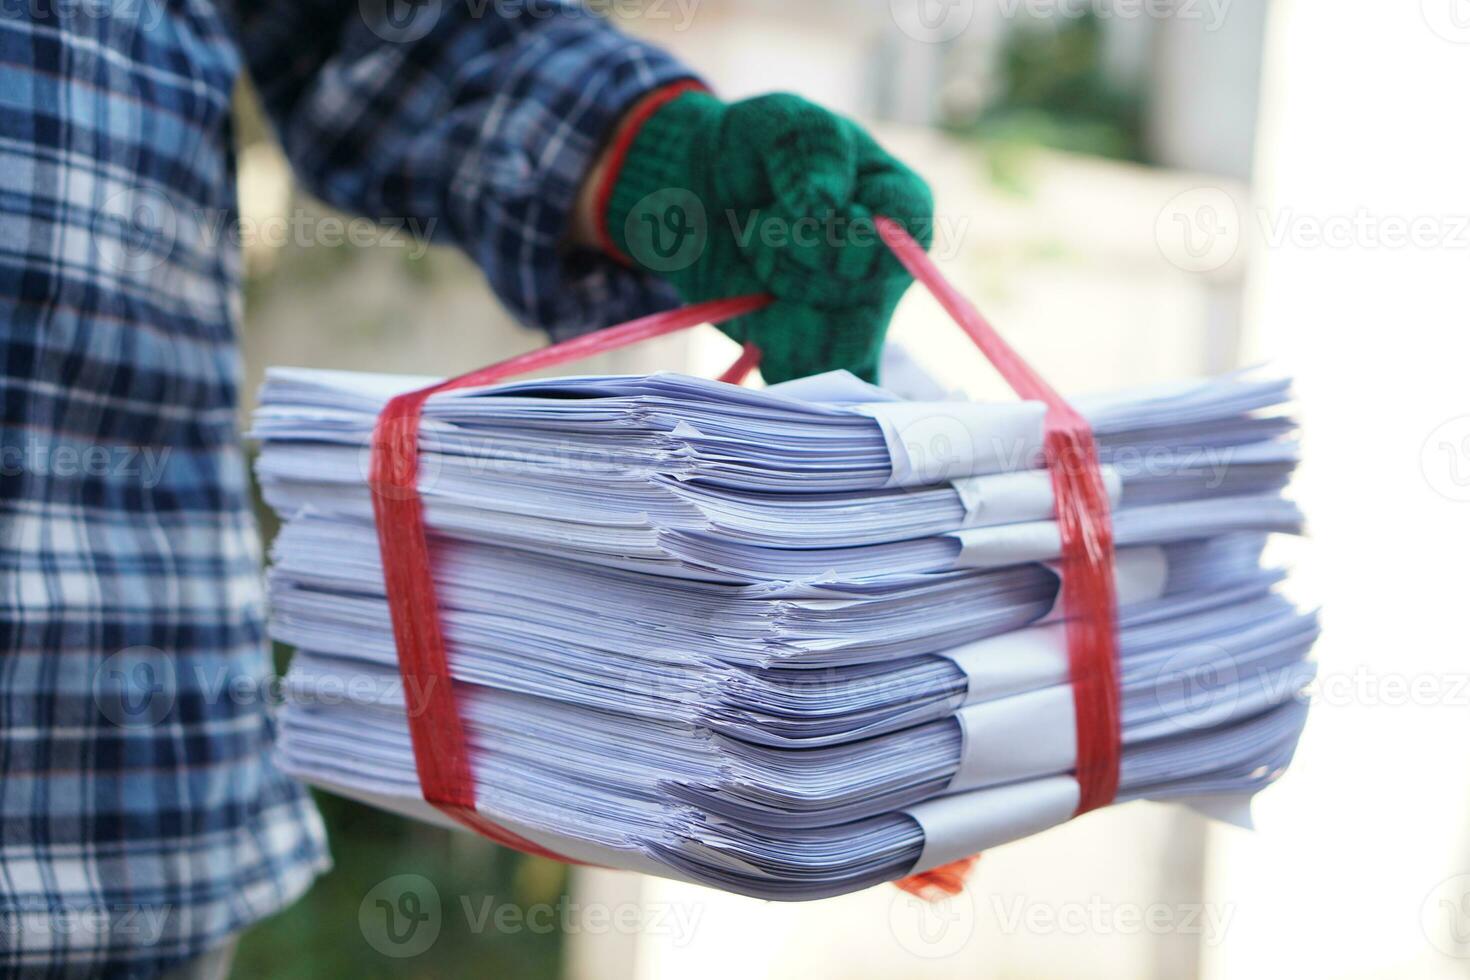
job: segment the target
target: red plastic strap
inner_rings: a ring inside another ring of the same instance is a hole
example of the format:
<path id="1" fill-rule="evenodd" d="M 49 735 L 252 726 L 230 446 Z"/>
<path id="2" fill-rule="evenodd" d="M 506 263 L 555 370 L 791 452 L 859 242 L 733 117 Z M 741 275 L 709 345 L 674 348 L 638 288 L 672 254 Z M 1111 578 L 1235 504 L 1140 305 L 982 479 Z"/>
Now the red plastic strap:
<path id="1" fill-rule="evenodd" d="M 463 725 L 450 678 L 417 482 L 419 423 L 424 402 L 438 392 L 491 384 L 706 323 L 720 323 L 769 305 L 769 296 L 750 296 L 712 302 L 658 314 L 535 351 L 391 400 L 380 414 L 373 436 L 370 481 L 388 599 L 406 697 L 411 738 L 424 799 L 472 829 L 504 845 L 557 860 L 568 860 L 479 815 Z M 879 217 L 879 234 L 914 276 L 930 289 L 1022 398 L 1046 402 L 1045 452 L 1053 481 L 1062 540 L 1069 662 L 1077 722 L 1077 777 L 1080 787 L 1079 814 L 1112 802 L 1118 784 L 1119 732 L 1112 534 L 1107 496 L 1098 468 L 1095 446 L 1088 424 L 1005 343 L 977 310 L 948 284 L 918 244 L 898 224 Z M 722 380 L 737 382 L 759 363 L 760 351 L 749 343 Z"/>
<path id="2" fill-rule="evenodd" d="M 718 380 L 729 384 L 740 385 L 760 363 L 762 358 L 762 350 L 751 342 L 746 342 L 739 357 L 732 365 Z"/>
<path id="3" fill-rule="evenodd" d="M 529 853 L 575 863 L 487 819 L 476 811 L 476 795 L 463 724 L 450 677 L 418 487 L 418 439 L 422 407 L 429 397 L 439 392 L 490 384 L 705 323 L 718 323 L 767 306 L 769 298 L 757 296 L 717 301 L 650 316 L 520 356 L 390 400 L 380 414 L 373 435 L 369 476 L 386 590 L 397 647 L 415 761 L 424 799 L 461 823 L 499 843 Z M 748 344 L 725 379 L 743 378 L 759 360 L 759 351 Z"/>
<path id="4" fill-rule="evenodd" d="M 1053 485 L 1062 543 L 1063 604 L 1066 621 L 1069 669 L 1075 709 L 1077 749 L 1076 776 L 1080 790 L 1077 815 L 1109 804 L 1115 798 L 1119 782 L 1120 744 L 1115 585 L 1113 574 L 1113 539 L 1108 496 L 1100 473 L 1095 442 L 1089 424 L 1008 345 L 972 304 L 952 287 L 918 243 L 897 223 L 881 217 L 876 220 L 881 237 L 913 276 L 934 294 L 943 307 L 969 335 L 1019 396 L 1047 404 L 1044 450 Z"/>

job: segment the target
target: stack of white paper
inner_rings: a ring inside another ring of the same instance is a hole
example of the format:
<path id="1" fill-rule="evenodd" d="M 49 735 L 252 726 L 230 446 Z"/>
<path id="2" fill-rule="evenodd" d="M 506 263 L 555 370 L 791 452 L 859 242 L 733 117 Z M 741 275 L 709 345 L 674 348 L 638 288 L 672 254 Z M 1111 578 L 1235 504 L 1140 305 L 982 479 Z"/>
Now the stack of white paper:
<path id="1" fill-rule="evenodd" d="M 906 402 L 839 372 L 758 392 L 676 375 L 552 379 L 443 393 L 425 405 L 419 477 L 451 667 L 469 738 L 482 813 L 569 858 L 681 877 L 767 898 L 812 899 L 899 877 L 1065 821 L 1076 807 L 1075 730 L 1063 624 L 1057 622 L 1060 540 L 1041 452 L 1043 407 L 1032 403 Z M 1237 809 L 1287 764 L 1300 731 L 1317 621 L 1273 592 L 1282 574 L 1260 565 L 1266 534 L 1299 530 L 1300 513 L 1280 495 L 1296 462 L 1285 382 L 1237 376 L 1076 402 L 1094 427 L 1114 508 L 1124 749 L 1119 799 L 1184 799 L 1218 813 Z M 386 399 L 432 380 L 285 369 L 270 372 L 254 423 L 264 495 L 288 522 L 274 546 L 272 635 L 295 647 L 279 753 L 287 770 L 326 787 L 431 820 L 438 815 L 420 799 L 366 478 L 369 434 Z"/>

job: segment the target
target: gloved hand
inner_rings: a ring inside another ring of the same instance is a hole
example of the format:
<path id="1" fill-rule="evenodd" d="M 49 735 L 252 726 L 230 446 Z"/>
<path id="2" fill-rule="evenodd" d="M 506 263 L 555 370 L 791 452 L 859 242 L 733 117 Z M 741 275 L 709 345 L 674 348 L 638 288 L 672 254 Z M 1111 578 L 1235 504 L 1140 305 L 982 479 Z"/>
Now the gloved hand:
<path id="1" fill-rule="evenodd" d="M 689 303 L 764 292 L 777 298 L 771 306 L 721 327 L 736 342 L 752 341 L 763 350 L 762 373 L 770 384 L 841 367 L 876 382 L 880 353 L 891 315 L 911 279 L 877 235 L 872 218 L 881 214 L 902 223 L 927 249 L 932 238 L 933 202 L 926 183 L 882 149 L 862 127 L 798 97 L 777 94 L 729 105 L 702 91 L 688 91 L 657 109 L 636 131 L 613 181 L 603 221 L 612 244 L 637 266 L 665 276 Z"/>

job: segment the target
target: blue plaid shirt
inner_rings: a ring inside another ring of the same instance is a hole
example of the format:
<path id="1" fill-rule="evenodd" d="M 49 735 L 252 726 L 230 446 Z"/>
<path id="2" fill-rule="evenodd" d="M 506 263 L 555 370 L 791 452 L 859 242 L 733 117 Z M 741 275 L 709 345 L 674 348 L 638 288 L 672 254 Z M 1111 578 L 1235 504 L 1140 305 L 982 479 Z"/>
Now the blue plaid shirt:
<path id="1" fill-rule="evenodd" d="M 30 967 L 49 976 L 156 975 L 293 901 L 328 864 L 321 825 L 306 795 L 270 765 L 271 719 L 259 552 L 235 424 L 240 259 L 229 237 L 206 233 L 235 208 L 231 93 L 241 64 L 248 66 L 302 181 L 330 204 L 383 219 L 411 219 L 475 257 L 504 303 L 525 320 L 564 336 L 669 305 L 671 293 L 597 256 L 563 247 L 578 185 L 612 124 L 641 94 L 688 74 L 665 54 L 624 37 L 572 4 L 545 0 L 239 0 L 238 9 L 204 0 L 29 0 L 0 8 L 0 563 L 0 972 Z"/>

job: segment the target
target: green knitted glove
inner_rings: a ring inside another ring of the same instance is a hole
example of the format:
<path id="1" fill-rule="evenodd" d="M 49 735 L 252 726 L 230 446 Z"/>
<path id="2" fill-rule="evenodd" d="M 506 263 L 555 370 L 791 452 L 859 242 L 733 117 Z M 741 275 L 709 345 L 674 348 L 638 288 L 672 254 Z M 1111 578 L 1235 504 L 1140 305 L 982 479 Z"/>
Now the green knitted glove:
<path id="1" fill-rule="evenodd" d="M 927 249 L 932 237 L 933 203 L 927 184 L 878 145 L 860 126 L 793 95 L 769 95 L 729 106 L 701 90 L 682 94 L 654 112 L 636 133 L 612 187 L 604 220 L 611 243 L 637 266 L 665 276 L 689 303 L 762 292 L 777 298 L 771 306 L 721 327 L 737 342 L 753 341 L 763 350 L 762 373 L 770 384 L 841 367 L 874 382 L 887 325 L 911 278 L 879 239 L 871 218 L 881 214 L 902 223 Z"/>

